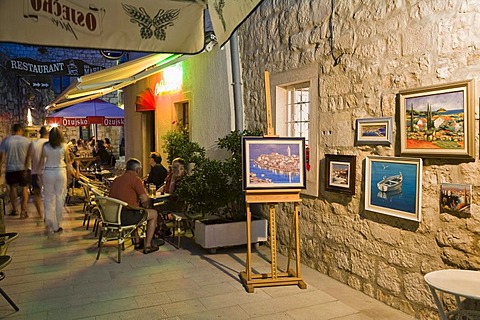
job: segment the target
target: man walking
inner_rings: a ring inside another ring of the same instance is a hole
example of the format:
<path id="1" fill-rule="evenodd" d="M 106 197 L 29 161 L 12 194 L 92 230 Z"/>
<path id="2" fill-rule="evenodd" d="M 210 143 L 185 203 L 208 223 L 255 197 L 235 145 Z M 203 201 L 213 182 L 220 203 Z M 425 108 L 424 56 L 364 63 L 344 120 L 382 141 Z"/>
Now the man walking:
<path id="1" fill-rule="evenodd" d="M 39 168 L 40 158 L 42 151 L 43 146 L 48 140 L 48 132 L 46 127 L 42 126 L 39 132 L 40 138 L 30 143 L 27 154 L 26 159 L 25 167 L 27 168 L 31 167 L 31 183 L 34 199 L 34 204 L 36 208 L 39 218 L 43 219 L 42 210 L 42 202 L 41 195 L 42 185 L 39 184 L 38 175 L 42 175 L 43 168 Z"/>
<path id="2" fill-rule="evenodd" d="M 31 182 L 30 170 L 27 170 L 25 165 L 27 152 L 31 141 L 23 136 L 24 132 L 24 128 L 18 123 L 13 125 L 12 134 L 4 139 L 0 145 L 0 174 L 4 161 L 6 164 L 5 168 L 6 170 L 5 179 L 10 188 L 10 200 L 12 204 L 12 211 L 11 215 L 18 215 L 17 204 L 17 188 L 19 185 L 22 189 L 21 213 L 20 218 L 24 219 L 28 218 L 27 208 L 28 194 L 28 187 Z"/>

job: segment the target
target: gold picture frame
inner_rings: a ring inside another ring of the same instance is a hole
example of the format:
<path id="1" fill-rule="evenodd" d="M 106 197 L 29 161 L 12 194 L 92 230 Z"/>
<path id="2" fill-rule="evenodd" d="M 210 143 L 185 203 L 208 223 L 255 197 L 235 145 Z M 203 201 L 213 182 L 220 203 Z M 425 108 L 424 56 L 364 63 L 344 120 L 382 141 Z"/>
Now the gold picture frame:
<path id="1" fill-rule="evenodd" d="M 401 91 L 399 93 L 400 131 L 401 156 L 473 158 L 475 154 L 474 133 L 474 119 L 475 115 L 474 108 L 474 80 L 467 80 L 441 85 L 437 85 Z"/>

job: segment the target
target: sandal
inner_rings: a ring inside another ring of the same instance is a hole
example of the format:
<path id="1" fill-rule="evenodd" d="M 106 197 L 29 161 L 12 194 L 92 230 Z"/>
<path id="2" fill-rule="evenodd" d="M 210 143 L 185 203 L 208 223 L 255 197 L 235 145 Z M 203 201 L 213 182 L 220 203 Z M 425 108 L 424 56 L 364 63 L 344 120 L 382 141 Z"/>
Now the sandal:
<path id="1" fill-rule="evenodd" d="M 143 253 L 146 254 L 148 254 L 159 250 L 159 247 L 157 246 L 152 246 L 150 247 L 146 247 L 143 249 Z"/>
<path id="2" fill-rule="evenodd" d="M 144 247 L 144 243 L 143 239 L 139 238 L 141 239 L 133 239 L 134 248 L 137 250 L 145 248 Z"/>

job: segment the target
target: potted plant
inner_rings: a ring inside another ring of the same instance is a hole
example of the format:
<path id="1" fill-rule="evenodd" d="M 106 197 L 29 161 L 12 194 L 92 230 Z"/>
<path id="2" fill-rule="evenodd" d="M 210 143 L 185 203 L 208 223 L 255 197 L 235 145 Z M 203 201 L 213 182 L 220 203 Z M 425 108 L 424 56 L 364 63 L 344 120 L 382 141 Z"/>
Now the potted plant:
<path id="1" fill-rule="evenodd" d="M 180 130 L 170 130 L 162 137 L 165 142 L 163 146 L 164 150 L 167 154 L 167 161 L 170 165 L 174 159 L 179 157 L 184 159 L 188 164 L 196 164 L 202 161 L 205 157 L 205 149 L 195 142 L 190 141 L 189 136 L 188 130 L 181 127 Z"/>
<path id="2" fill-rule="evenodd" d="M 178 197 L 186 202 L 187 215 L 196 218 L 195 229 L 195 236 L 196 242 L 206 249 L 214 249 L 219 247 L 246 244 L 246 217 L 245 200 L 242 188 L 242 136 L 262 135 L 259 130 L 245 130 L 243 131 L 233 131 L 224 137 L 219 139 L 217 143 L 218 147 L 229 151 L 229 156 L 223 160 L 214 160 L 204 157 L 196 163 L 192 173 L 184 179 L 178 190 Z M 263 219 L 253 219 L 252 224 L 252 242 L 266 241 L 267 220 Z"/>

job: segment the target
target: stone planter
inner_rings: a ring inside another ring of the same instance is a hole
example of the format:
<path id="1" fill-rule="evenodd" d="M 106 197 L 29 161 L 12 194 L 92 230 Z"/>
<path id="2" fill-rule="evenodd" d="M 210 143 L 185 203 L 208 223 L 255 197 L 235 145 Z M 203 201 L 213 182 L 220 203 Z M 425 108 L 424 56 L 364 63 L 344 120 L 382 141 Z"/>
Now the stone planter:
<path id="1" fill-rule="evenodd" d="M 217 248 L 232 246 L 247 244 L 246 227 L 246 221 L 213 223 L 205 223 L 201 221 L 195 221 L 195 242 L 204 248 L 209 249 L 213 254 Z M 258 219 L 256 220 L 252 220 L 251 229 L 251 243 L 263 242 L 267 241 L 267 219 Z"/>

